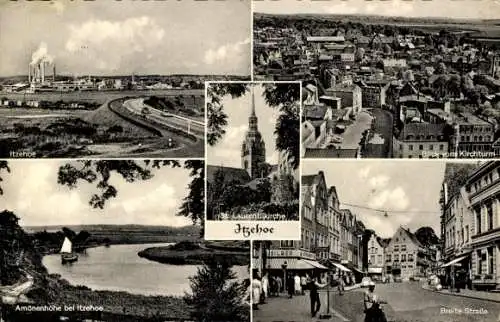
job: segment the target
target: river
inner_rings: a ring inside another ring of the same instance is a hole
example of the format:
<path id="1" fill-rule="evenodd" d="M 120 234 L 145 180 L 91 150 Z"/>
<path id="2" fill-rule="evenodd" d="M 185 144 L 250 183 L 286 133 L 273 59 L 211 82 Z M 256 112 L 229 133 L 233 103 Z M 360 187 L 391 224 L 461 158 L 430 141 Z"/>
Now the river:
<path id="1" fill-rule="evenodd" d="M 198 266 L 194 265 L 174 265 L 162 264 L 139 257 L 137 253 L 146 248 L 151 247 L 166 246 L 171 244 L 135 244 L 133 245 L 113 245 L 109 248 L 99 247 L 87 249 L 86 254 L 80 254 L 77 262 L 67 265 L 62 265 L 60 254 L 48 255 L 43 258 L 43 263 L 50 273 L 59 274 L 73 285 L 84 285 L 96 290 L 103 290 L 124 291 L 135 294 L 150 295 L 181 296 L 190 291 L 188 278 L 196 274 Z M 240 278 L 248 277 L 248 270 L 246 266 L 236 266 L 232 268 Z"/>

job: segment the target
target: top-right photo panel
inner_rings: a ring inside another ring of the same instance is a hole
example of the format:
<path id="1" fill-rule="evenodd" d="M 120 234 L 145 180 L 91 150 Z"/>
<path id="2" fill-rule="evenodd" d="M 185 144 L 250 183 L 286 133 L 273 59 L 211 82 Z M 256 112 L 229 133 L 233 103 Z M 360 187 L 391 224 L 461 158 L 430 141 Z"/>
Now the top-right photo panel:
<path id="1" fill-rule="evenodd" d="M 253 1 L 253 80 L 302 81 L 303 105 L 301 132 L 302 158 L 457 158 L 480 159 L 500 158 L 500 2 L 491 0 L 385 1 L 352 0 L 346 1 L 300 1 L 292 0 L 270 1 Z"/>

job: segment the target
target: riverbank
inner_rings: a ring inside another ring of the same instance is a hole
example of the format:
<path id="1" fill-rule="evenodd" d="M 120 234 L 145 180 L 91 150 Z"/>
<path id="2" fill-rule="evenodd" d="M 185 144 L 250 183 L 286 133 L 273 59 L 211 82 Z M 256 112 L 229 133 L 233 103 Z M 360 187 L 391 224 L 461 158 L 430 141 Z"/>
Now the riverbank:
<path id="1" fill-rule="evenodd" d="M 246 266 L 250 264 L 250 250 L 240 247 L 224 247 L 219 245 L 215 247 L 208 243 L 181 242 L 174 245 L 168 246 L 146 248 L 138 253 L 139 256 L 147 259 L 165 264 L 178 265 L 201 265 L 215 258 L 224 258 L 224 260 L 229 261 L 230 265 L 241 266 Z"/>
<path id="2" fill-rule="evenodd" d="M 95 319 L 107 321 L 189 321 L 192 309 L 181 297 L 167 296 L 147 296 L 131 294 L 126 292 L 106 291 L 96 291 L 83 286 L 73 286 L 56 274 L 51 274 L 42 279 L 48 294 L 40 293 L 39 285 L 27 294 L 31 301 L 20 305 L 21 309 L 14 305 L 5 307 L 5 313 L 6 321 L 22 321 L 35 319 L 40 320 L 58 320 L 62 317 L 74 318 L 78 320 L 84 319 Z M 47 307 L 51 309 L 41 311 L 41 307 Z M 30 307 L 30 310 L 23 310 L 22 307 Z"/>

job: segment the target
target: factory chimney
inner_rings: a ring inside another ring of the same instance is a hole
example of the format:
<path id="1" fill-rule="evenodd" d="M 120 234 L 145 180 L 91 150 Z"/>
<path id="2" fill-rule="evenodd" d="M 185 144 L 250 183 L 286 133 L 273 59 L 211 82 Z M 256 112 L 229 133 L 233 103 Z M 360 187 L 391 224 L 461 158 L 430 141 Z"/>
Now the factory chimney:
<path id="1" fill-rule="evenodd" d="M 41 73 L 41 82 L 44 83 L 45 79 L 45 61 L 43 61 L 40 63 Z"/>
<path id="2" fill-rule="evenodd" d="M 53 82 L 57 81 L 56 80 L 56 66 L 54 62 L 53 67 Z"/>
<path id="3" fill-rule="evenodd" d="M 31 69 L 31 64 L 29 64 L 28 67 L 28 83 L 31 84 L 31 71 L 32 67 Z"/>

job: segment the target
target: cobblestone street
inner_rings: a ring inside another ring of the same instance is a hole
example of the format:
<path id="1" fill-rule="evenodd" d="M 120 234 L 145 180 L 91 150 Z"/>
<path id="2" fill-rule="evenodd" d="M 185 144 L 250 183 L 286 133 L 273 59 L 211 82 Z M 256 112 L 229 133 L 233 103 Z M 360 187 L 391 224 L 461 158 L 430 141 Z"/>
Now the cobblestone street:
<path id="1" fill-rule="evenodd" d="M 424 289 L 418 282 L 404 282 L 406 283 L 378 284 L 375 292 L 389 303 L 383 307 L 389 321 L 400 322 L 425 322 L 429 321 L 438 322 L 500 322 L 500 303 L 489 300 L 476 299 L 439 293 Z M 283 297 L 269 299 L 267 303 L 262 305 L 253 313 L 254 321 L 258 322 L 313 321 L 325 321 L 318 318 L 311 318 L 310 313 L 309 296 L 296 296 L 291 300 L 283 295 Z M 346 292 L 343 296 L 339 296 L 337 292 L 331 291 L 330 296 L 330 312 L 333 317 L 327 321 L 352 322 L 364 322 L 363 305 L 363 289 L 357 289 Z M 319 315 L 326 312 L 327 292 L 322 290 L 321 295 L 322 308 Z"/>

